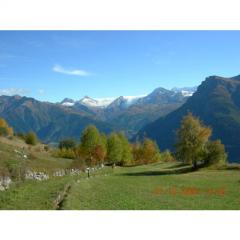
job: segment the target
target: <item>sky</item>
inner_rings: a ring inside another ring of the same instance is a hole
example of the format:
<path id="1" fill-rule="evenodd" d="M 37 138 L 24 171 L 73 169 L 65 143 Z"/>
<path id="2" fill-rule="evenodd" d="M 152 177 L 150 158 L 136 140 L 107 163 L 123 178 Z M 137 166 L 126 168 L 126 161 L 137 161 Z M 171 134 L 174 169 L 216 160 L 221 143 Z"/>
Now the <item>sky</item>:
<path id="1" fill-rule="evenodd" d="M 0 95 L 12 95 L 17 94 L 32 97 L 43 101 L 58 102 L 67 97 L 78 100 L 85 96 L 96 98 L 145 95 L 159 87 L 170 89 L 174 87 L 190 87 L 199 85 L 207 76 L 216 75 L 227 77 L 235 76 L 240 74 L 240 31 L 0 31 Z"/>

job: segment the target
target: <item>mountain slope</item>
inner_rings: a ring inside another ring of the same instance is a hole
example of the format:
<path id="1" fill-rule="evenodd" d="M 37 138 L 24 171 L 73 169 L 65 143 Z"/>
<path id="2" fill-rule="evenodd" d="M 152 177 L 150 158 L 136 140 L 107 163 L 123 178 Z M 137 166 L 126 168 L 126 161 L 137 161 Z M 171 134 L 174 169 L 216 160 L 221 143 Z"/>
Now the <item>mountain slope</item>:
<path id="1" fill-rule="evenodd" d="M 149 94 L 145 96 L 130 99 L 130 104 L 128 99 L 121 97 L 116 100 L 105 109 L 106 116 L 106 120 L 111 123 L 119 129 L 125 130 L 128 136 L 131 137 L 135 134 L 144 126 L 154 121 L 160 117 L 165 115 L 175 110 L 181 106 L 187 100 L 188 96 L 185 96 L 180 92 L 169 90 L 162 88 L 158 88 Z"/>
<path id="2" fill-rule="evenodd" d="M 47 142 L 58 141 L 62 138 L 71 137 L 79 139 L 82 130 L 89 124 L 93 124 L 97 126 L 100 130 L 107 133 L 111 131 L 110 125 L 101 121 L 97 120 L 92 114 L 86 111 L 82 110 L 75 111 L 74 109 L 67 107 L 62 106 L 58 104 L 54 104 L 46 102 L 41 102 L 31 98 L 16 96 L 8 97 L 10 96 L 0 96 L 0 116 L 6 119 L 16 132 L 26 132 L 30 130 L 35 131 L 40 139 Z"/>
<path id="3" fill-rule="evenodd" d="M 180 124 L 182 117 L 190 111 L 202 120 L 204 124 L 211 126 L 213 129 L 213 139 L 220 138 L 225 145 L 226 149 L 229 154 L 229 161 L 240 162 L 240 87 L 240 75 L 232 78 L 225 78 L 216 76 L 212 76 L 207 78 L 198 88 L 196 92 L 187 101 L 187 102 L 178 109 L 146 126 L 137 134 L 140 139 L 146 136 L 150 137 L 156 140 L 161 149 L 173 148 L 176 137 L 176 131 Z"/>

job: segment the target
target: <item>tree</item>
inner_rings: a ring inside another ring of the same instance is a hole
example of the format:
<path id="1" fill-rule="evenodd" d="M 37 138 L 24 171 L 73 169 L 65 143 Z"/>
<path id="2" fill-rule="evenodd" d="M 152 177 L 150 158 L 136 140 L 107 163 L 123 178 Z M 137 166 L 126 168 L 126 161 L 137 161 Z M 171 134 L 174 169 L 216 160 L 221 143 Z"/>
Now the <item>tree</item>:
<path id="1" fill-rule="evenodd" d="M 97 148 L 95 148 L 97 163 L 103 164 L 103 163 L 105 160 L 107 153 L 107 136 L 103 133 L 101 133 L 100 136 L 100 140 L 98 146 L 97 144 Z"/>
<path id="2" fill-rule="evenodd" d="M 114 166 L 119 163 L 120 163 L 122 159 L 122 155 L 123 151 L 122 142 L 120 138 L 117 133 L 113 133 L 109 136 L 107 144 L 107 148 L 108 152 L 107 153 L 107 157 L 110 163 Z"/>
<path id="3" fill-rule="evenodd" d="M 160 160 L 160 151 L 156 143 L 157 142 L 155 142 L 148 138 L 145 138 L 143 143 L 141 147 L 141 156 L 143 164 L 146 164 L 156 162 Z"/>
<path id="4" fill-rule="evenodd" d="M 222 144 L 220 140 L 215 140 L 217 141 L 212 141 L 207 143 L 205 153 L 204 164 L 207 166 L 217 164 L 225 164 L 227 160 L 227 154 L 226 154 L 224 145 Z"/>
<path id="5" fill-rule="evenodd" d="M 169 150 L 165 150 L 162 154 L 161 152 L 161 157 L 162 161 L 167 162 L 174 162 L 175 160 L 172 154 Z"/>
<path id="6" fill-rule="evenodd" d="M 25 137 L 25 142 L 30 145 L 36 145 L 38 141 L 38 139 L 36 135 L 33 131 L 31 131 L 27 133 Z"/>
<path id="7" fill-rule="evenodd" d="M 9 126 L 7 122 L 2 118 L 0 118 L 0 136 L 6 136 L 13 135 L 13 129 L 10 127 Z"/>
<path id="8" fill-rule="evenodd" d="M 185 163 L 193 164 L 194 168 L 196 168 L 198 160 L 200 160 L 203 156 L 206 144 L 207 144 L 212 132 L 211 128 L 205 126 L 201 123 L 199 119 L 195 117 L 190 113 L 188 113 L 183 119 L 181 123 L 180 129 L 178 130 L 177 135 L 176 153 L 178 160 L 179 160 Z"/>
<path id="9" fill-rule="evenodd" d="M 61 140 L 59 143 L 59 147 L 58 145 L 59 149 L 65 148 L 68 149 L 74 149 L 76 147 L 76 143 L 75 140 L 71 139 L 63 139 L 65 140 Z"/>
<path id="10" fill-rule="evenodd" d="M 95 146 L 93 154 L 93 159 L 96 161 L 93 163 L 98 164 L 102 164 L 104 161 L 106 153 L 103 147 L 104 146 L 102 146 L 98 144 L 98 145 Z"/>
<path id="11" fill-rule="evenodd" d="M 94 125 L 89 125 L 91 126 L 86 127 L 83 132 L 81 136 L 80 143 L 80 153 L 84 156 L 86 160 L 88 165 L 92 165 L 96 164 L 96 152 L 97 146 L 102 146 L 102 141 L 101 136 L 98 130 Z"/>
<path id="12" fill-rule="evenodd" d="M 132 148 L 128 141 L 128 140 L 124 134 L 125 133 L 118 133 L 118 136 L 121 142 L 122 146 L 122 158 L 120 164 L 123 165 L 127 165 L 129 164 L 133 161 L 133 157 Z"/>
<path id="13" fill-rule="evenodd" d="M 132 145 L 133 163 L 136 164 L 141 164 L 141 159 L 142 155 L 141 146 L 140 142 L 137 142 Z"/>

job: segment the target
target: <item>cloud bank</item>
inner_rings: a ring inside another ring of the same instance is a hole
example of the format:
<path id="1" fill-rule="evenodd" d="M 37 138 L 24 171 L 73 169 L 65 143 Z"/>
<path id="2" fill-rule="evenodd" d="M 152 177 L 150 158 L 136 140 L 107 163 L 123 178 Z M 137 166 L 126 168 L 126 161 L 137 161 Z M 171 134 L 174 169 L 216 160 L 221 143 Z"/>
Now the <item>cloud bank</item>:
<path id="1" fill-rule="evenodd" d="M 8 88 L 6 89 L 0 89 L 0 95 L 12 96 L 15 95 L 25 95 L 28 91 L 24 89 L 18 88 Z"/>

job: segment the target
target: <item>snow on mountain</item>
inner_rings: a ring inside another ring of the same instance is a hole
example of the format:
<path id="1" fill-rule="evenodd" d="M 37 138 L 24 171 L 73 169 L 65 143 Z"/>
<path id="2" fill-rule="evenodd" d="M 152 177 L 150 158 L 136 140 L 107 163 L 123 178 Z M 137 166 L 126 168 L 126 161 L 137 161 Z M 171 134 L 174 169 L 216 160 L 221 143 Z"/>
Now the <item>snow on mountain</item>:
<path id="1" fill-rule="evenodd" d="M 185 97 L 189 97 L 193 95 L 193 94 L 197 89 L 196 85 L 195 87 L 190 87 L 176 88 L 177 87 L 170 89 L 176 93 L 180 93 Z"/>
<path id="2" fill-rule="evenodd" d="M 114 98 L 91 98 L 87 96 L 86 96 L 80 100 L 79 103 L 80 103 L 86 106 L 91 107 L 97 107 L 104 108 L 108 106 L 110 104 L 116 99 Z"/>
<path id="3" fill-rule="evenodd" d="M 110 109 L 113 108 L 118 107 L 121 109 L 127 108 L 132 105 L 134 104 L 145 103 L 161 102 L 165 99 L 167 101 L 169 101 L 164 98 L 169 98 L 174 100 L 177 96 L 180 97 L 190 97 L 196 91 L 197 87 L 174 88 L 170 90 L 165 89 L 160 87 L 160 88 L 155 89 L 152 93 L 143 95 L 135 96 L 122 96 L 115 98 L 117 97 L 97 98 L 93 98 L 86 96 L 79 100 L 80 101 L 75 101 L 69 98 L 66 98 L 60 103 L 64 106 L 71 107 L 75 105 L 83 105 L 87 107 L 96 108 L 106 108 Z"/>
<path id="4" fill-rule="evenodd" d="M 134 104 L 140 99 L 145 97 L 147 95 L 141 95 L 137 96 L 121 96 L 117 98 L 110 104 L 108 106 L 109 109 L 113 108 L 118 107 L 122 109 L 126 108 Z"/>
<path id="5" fill-rule="evenodd" d="M 135 103 L 140 99 L 148 95 L 140 95 L 138 96 L 122 96 L 122 100 L 124 101 L 127 106 L 129 106 Z"/>
<path id="6" fill-rule="evenodd" d="M 65 98 L 60 104 L 64 106 L 72 106 L 76 103 L 75 102 L 74 100 L 69 98 Z"/>

